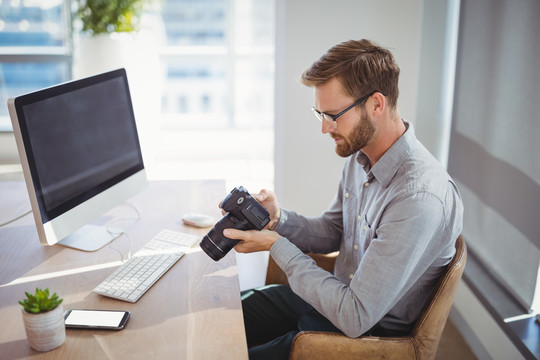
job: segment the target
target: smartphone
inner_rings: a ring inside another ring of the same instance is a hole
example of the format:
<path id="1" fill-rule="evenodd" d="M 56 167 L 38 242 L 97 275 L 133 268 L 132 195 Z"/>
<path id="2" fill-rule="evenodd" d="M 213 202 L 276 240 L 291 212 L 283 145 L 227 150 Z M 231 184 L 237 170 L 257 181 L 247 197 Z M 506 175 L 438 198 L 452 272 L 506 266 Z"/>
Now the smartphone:
<path id="1" fill-rule="evenodd" d="M 124 328 L 130 317 L 130 312 L 117 310 L 94 310 L 70 309 L 65 312 L 64 319 L 66 328 L 90 329 L 111 330 L 120 330 Z"/>

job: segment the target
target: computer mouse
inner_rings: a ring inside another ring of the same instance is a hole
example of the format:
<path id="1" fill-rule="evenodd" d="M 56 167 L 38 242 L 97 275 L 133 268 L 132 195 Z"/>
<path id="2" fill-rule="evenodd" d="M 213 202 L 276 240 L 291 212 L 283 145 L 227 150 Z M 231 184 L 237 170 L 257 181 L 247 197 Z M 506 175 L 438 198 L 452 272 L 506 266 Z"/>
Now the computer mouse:
<path id="1" fill-rule="evenodd" d="M 213 226 L 215 223 L 215 219 L 212 217 L 208 215 L 197 213 L 188 213 L 184 215 L 183 215 L 182 219 L 183 223 L 188 225 L 202 228 L 207 227 Z"/>

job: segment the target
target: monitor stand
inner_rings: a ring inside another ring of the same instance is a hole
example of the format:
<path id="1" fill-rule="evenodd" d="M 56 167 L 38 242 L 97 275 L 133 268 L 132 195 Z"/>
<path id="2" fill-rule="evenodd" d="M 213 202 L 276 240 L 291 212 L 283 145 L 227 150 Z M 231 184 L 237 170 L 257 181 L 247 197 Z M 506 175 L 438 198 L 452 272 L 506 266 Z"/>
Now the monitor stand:
<path id="1" fill-rule="evenodd" d="M 90 252 L 96 251 L 123 234 L 122 230 L 105 226 L 91 225 L 85 225 L 80 229 L 58 242 L 58 244 L 75 249 Z"/>

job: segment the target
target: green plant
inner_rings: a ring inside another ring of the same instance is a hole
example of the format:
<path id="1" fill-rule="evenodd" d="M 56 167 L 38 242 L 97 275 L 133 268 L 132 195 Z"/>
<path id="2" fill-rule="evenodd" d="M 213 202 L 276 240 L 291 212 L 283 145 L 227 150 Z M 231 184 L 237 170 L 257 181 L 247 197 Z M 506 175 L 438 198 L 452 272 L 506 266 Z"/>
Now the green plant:
<path id="1" fill-rule="evenodd" d="M 36 288 L 35 294 L 30 294 L 29 292 L 25 292 L 27 298 L 19 302 L 23 307 L 26 312 L 38 314 L 36 313 L 46 312 L 54 309 L 64 301 L 55 293 L 49 298 L 49 289 L 42 290 L 38 288 Z"/>
<path id="2" fill-rule="evenodd" d="M 78 6 L 77 14 L 82 21 L 83 27 L 83 32 L 89 32 L 95 35 L 106 33 L 119 32 L 128 32 L 137 31 L 139 26 L 139 20 L 145 4 L 149 0 L 77 0 Z"/>

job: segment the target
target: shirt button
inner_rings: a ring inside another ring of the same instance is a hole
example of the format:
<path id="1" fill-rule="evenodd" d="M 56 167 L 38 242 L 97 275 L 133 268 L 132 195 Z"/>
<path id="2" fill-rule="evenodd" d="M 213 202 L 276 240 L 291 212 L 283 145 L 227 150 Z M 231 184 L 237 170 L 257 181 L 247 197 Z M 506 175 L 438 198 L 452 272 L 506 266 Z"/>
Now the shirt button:
<path id="1" fill-rule="evenodd" d="M 367 225 L 364 225 L 364 231 L 367 231 Z"/>
<path id="2" fill-rule="evenodd" d="M 364 184 L 365 187 L 368 187 L 369 186 L 369 182 L 366 181 Z"/>
<path id="3" fill-rule="evenodd" d="M 354 246 L 355 251 L 356 250 L 360 249 L 359 248 L 359 247 L 356 243 Z"/>
<path id="4" fill-rule="evenodd" d="M 358 215 L 357 219 L 359 220 L 357 221 L 361 221 L 362 219 L 361 215 Z"/>
<path id="5" fill-rule="evenodd" d="M 345 193 L 345 197 L 348 198 L 350 197 L 350 194 L 349 193 Z"/>
<path id="6" fill-rule="evenodd" d="M 349 277 L 351 280 L 353 278 L 353 274 L 350 274 Z"/>

